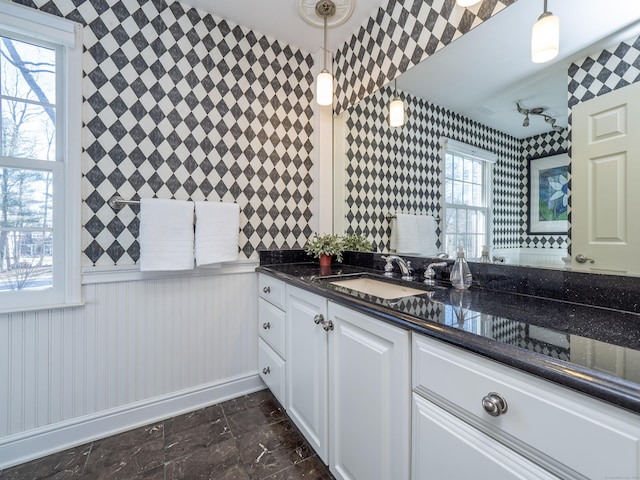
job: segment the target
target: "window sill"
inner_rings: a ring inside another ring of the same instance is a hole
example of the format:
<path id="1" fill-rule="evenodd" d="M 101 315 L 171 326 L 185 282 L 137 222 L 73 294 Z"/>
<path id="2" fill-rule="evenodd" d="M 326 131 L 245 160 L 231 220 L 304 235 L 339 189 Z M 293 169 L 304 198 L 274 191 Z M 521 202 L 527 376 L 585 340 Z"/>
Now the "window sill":
<path id="1" fill-rule="evenodd" d="M 7 309 L 0 309 L 0 315 L 7 314 L 34 312 L 46 310 L 56 310 L 61 309 L 82 307 L 86 304 L 80 300 L 79 302 L 75 302 L 59 304 L 51 304 L 38 306 L 28 307 L 18 307 Z"/>

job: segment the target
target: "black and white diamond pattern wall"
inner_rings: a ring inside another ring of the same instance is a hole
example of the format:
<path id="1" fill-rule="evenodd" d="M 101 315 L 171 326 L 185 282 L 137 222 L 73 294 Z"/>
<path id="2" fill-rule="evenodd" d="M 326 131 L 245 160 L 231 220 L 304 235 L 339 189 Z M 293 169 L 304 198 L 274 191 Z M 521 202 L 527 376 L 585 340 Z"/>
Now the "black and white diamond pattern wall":
<path id="1" fill-rule="evenodd" d="M 451 42 L 511 4 L 516 0 L 485 0 L 478 6 L 467 9 L 456 6 L 454 0 L 390 0 L 385 8 L 380 7 L 376 16 L 369 19 L 336 54 L 334 62 L 336 81 L 336 111 L 340 112 L 350 105 L 355 105 L 358 101 Z"/>
<path id="2" fill-rule="evenodd" d="M 92 1 L 54 0 L 36 4 L 28 0 L 19 2 L 84 24 L 83 85 L 83 265 L 125 265 L 135 263 L 139 257 L 137 209 L 128 207 L 116 214 L 106 203 L 116 192 L 127 199 L 151 197 L 236 202 L 241 206 L 240 248 L 242 257 L 256 257 L 256 249 L 301 247 L 310 235 L 312 168 L 312 56 L 219 18 L 171 1 L 119 0 Z"/>
<path id="3" fill-rule="evenodd" d="M 569 67 L 569 109 L 579 103 L 640 81 L 640 36 L 627 42 L 622 42 L 615 46 L 593 54 L 574 64 Z"/>
<path id="4" fill-rule="evenodd" d="M 386 86 L 345 111 L 346 135 L 346 172 L 345 201 L 346 229 L 348 233 L 358 233 L 367 236 L 379 251 L 388 251 L 390 230 L 387 215 L 394 213 L 410 213 L 440 216 L 441 202 L 441 136 L 454 139 L 497 153 L 498 160 L 494 168 L 494 192 L 493 196 L 494 234 L 493 244 L 497 248 L 517 248 L 522 225 L 521 176 L 521 141 L 433 104 L 399 92 L 407 108 L 407 123 L 402 128 L 390 128 L 386 120 L 387 106 L 394 92 Z"/>

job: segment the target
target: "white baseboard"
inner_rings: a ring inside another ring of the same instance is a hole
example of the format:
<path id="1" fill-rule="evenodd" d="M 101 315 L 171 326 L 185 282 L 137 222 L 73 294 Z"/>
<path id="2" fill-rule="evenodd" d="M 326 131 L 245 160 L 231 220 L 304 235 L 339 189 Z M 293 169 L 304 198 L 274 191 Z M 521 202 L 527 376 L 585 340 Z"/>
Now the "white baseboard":
<path id="1" fill-rule="evenodd" d="M 57 423 L 0 439 L 0 470 L 96 440 L 181 414 L 264 389 L 264 384 L 256 372 L 250 375 L 228 379 L 222 381 L 185 390 L 89 415 Z"/>

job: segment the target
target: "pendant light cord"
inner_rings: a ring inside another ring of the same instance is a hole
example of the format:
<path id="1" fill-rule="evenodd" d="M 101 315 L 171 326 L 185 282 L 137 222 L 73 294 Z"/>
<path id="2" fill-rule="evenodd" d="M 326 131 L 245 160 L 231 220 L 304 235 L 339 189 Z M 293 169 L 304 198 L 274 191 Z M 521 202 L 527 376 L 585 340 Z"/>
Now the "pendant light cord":
<path id="1" fill-rule="evenodd" d="M 324 70 L 327 71 L 327 57 L 326 59 L 327 51 L 327 16 L 326 11 L 323 16 L 324 20 L 324 49 L 323 53 L 324 61 Z"/>

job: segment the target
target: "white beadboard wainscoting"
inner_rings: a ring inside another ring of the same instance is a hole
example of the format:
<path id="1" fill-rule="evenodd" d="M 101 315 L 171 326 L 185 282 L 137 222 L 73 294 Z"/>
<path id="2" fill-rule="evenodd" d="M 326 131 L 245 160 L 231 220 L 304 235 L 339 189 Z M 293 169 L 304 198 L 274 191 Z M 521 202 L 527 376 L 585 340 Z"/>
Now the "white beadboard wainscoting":
<path id="1" fill-rule="evenodd" d="M 264 388 L 257 374 L 257 275 L 253 270 L 255 263 L 239 269 L 200 270 L 197 274 L 135 280 L 118 280 L 128 276 L 108 275 L 104 271 L 83 285 L 84 306 L 0 315 L 0 469 L 131 428 Z"/>

